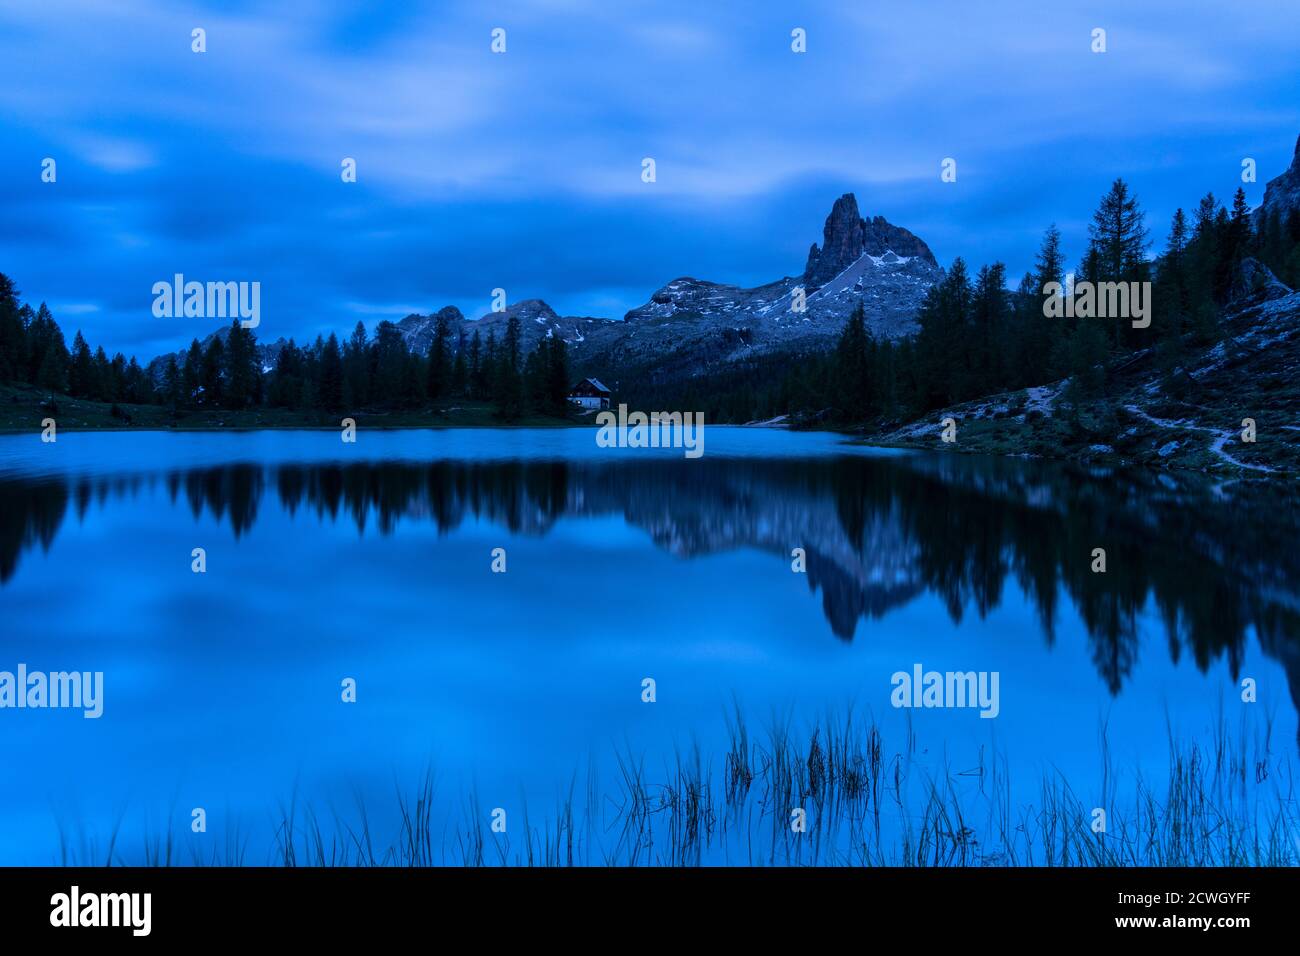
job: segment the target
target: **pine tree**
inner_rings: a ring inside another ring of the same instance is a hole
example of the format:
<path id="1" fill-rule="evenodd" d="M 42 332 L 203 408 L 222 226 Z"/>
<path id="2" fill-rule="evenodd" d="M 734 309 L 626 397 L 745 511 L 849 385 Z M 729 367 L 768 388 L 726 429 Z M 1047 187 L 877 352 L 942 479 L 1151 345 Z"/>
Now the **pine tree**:
<path id="1" fill-rule="evenodd" d="M 24 316 L 24 322 L 28 344 L 28 367 L 23 380 L 39 385 L 40 370 L 45 361 L 47 351 L 51 346 L 54 337 L 58 329 L 45 303 L 41 303 L 40 307 L 33 313 L 27 305 L 19 313 Z"/>
<path id="2" fill-rule="evenodd" d="M 118 351 L 114 356 L 109 365 L 109 382 L 108 389 L 110 393 L 108 400 L 114 402 L 126 401 L 126 375 L 127 361 L 124 355 Z"/>
<path id="3" fill-rule="evenodd" d="M 568 396 L 571 385 L 566 343 L 561 337 L 552 338 L 547 374 L 548 382 L 549 413 L 561 417 L 568 415 L 569 410 Z"/>
<path id="4" fill-rule="evenodd" d="M 26 331 L 20 315 L 19 292 L 8 276 L 0 272 L 0 383 L 20 380 L 28 363 Z"/>
<path id="5" fill-rule="evenodd" d="M 918 399 L 923 409 L 935 408 L 971 397 L 971 358 L 969 353 L 973 292 L 964 259 L 958 257 L 945 277 L 929 289 L 918 314 L 917 359 Z"/>
<path id="6" fill-rule="evenodd" d="M 231 324 L 225 347 L 224 357 L 225 379 L 225 402 L 232 408 L 239 409 L 247 407 L 255 400 L 261 373 L 256 353 L 256 342 L 253 330 L 243 328 L 236 319 Z"/>
<path id="7" fill-rule="evenodd" d="M 82 332 L 78 330 L 74 337 L 69 374 L 69 392 L 74 398 L 92 398 L 95 392 L 94 381 L 94 363 L 91 352 Z"/>
<path id="8" fill-rule="evenodd" d="M 840 335 L 835 349 L 834 400 L 836 415 L 840 421 L 857 424 L 867 421 L 870 404 L 870 383 L 867 350 L 868 338 L 863 307 L 860 299 L 856 304 Z"/>
<path id="9" fill-rule="evenodd" d="M 1148 231 L 1136 197 L 1131 194 L 1127 185 L 1122 179 L 1116 179 L 1094 213 L 1089 229 L 1090 247 L 1096 254 L 1092 262 L 1096 272 L 1086 277 L 1093 282 L 1143 281 L 1147 272 L 1145 254 L 1148 243 Z"/>
<path id="10" fill-rule="evenodd" d="M 483 373 L 484 385 L 483 398 L 495 401 L 496 390 L 498 385 L 499 365 L 498 350 L 494 331 L 490 330 L 487 338 L 483 366 Z"/>
<path id="11" fill-rule="evenodd" d="M 518 372 L 520 367 L 520 363 L 522 339 L 520 322 L 516 315 L 511 315 L 507 324 L 507 330 L 502 345 L 506 367 Z"/>
<path id="12" fill-rule="evenodd" d="M 268 395 L 270 403 L 276 407 L 293 408 L 298 406 L 303 394 L 302 360 L 300 351 L 292 338 L 277 353 Z"/>
<path id="13" fill-rule="evenodd" d="M 436 318 L 434 338 L 429 351 L 427 370 L 427 395 L 432 400 L 438 400 L 446 394 L 450 386 L 450 354 L 449 347 L 450 329 L 447 317 L 441 311 Z"/>
<path id="14" fill-rule="evenodd" d="M 1054 222 L 1048 228 L 1040 245 L 1035 264 L 1034 278 L 1036 291 L 1039 295 L 1046 295 L 1046 286 L 1052 283 L 1064 286 L 1064 257 L 1061 250 L 1061 233 Z"/>
<path id="15" fill-rule="evenodd" d="M 466 398 L 468 392 L 469 372 L 466 360 L 466 345 L 463 331 L 458 335 L 451 375 L 451 394 L 458 399 Z"/>
<path id="16" fill-rule="evenodd" d="M 427 373 L 426 364 L 419 355 L 408 351 L 404 351 L 405 358 L 398 401 L 399 407 L 411 409 L 421 406 L 425 401 Z"/>
<path id="17" fill-rule="evenodd" d="M 204 351 L 200 377 L 202 392 L 202 404 L 210 408 L 221 407 L 224 400 L 223 370 L 224 366 L 224 348 L 220 338 L 213 335 Z"/>
<path id="18" fill-rule="evenodd" d="M 1143 214 L 1136 198 L 1122 179 L 1116 179 L 1094 213 L 1089 229 L 1090 243 L 1083 268 L 1084 278 L 1094 283 L 1147 282 L 1149 272 L 1146 256 L 1149 235 Z M 1118 348 L 1135 334 L 1128 316 L 1112 317 L 1110 318 L 1112 347 Z"/>
<path id="19" fill-rule="evenodd" d="M 93 378 L 90 396 L 99 401 L 112 401 L 109 393 L 111 386 L 111 370 L 109 360 L 102 346 L 98 346 L 95 351 L 93 361 Z"/>
<path id="20" fill-rule="evenodd" d="M 1157 294 L 1154 305 L 1158 308 L 1162 326 L 1158 333 L 1166 337 L 1175 338 L 1181 335 L 1186 325 L 1190 293 L 1186 258 L 1190 239 L 1187 220 L 1183 210 L 1178 208 L 1171 222 L 1169 238 L 1157 272 Z"/>
<path id="21" fill-rule="evenodd" d="M 337 411 L 343 408 L 344 392 L 344 371 L 342 358 L 336 336 L 332 332 L 321 349 L 320 370 L 319 403 L 321 407 L 330 411 Z"/>
<path id="22" fill-rule="evenodd" d="M 1250 210 L 1243 187 L 1238 187 L 1234 196 L 1230 220 L 1229 241 L 1231 248 L 1230 257 L 1234 266 L 1244 257 L 1255 254 L 1255 239 L 1250 220 Z"/>
<path id="23" fill-rule="evenodd" d="M 882 416 L 893 417 L 898 413 L 900 405 L 899 386 L 897 372 L 897 351 L 893 342 L 889 340 L 881 342 L 876 352 L 876 359 L 870 373 L 875 384 L 875 391 L 878 411 Z"/>
<path id="24" fill-rule="evenodd" d="M 360 408 L 369 401 L 369 365 L 367 333 L 363 323 L 358 320 L 343 351 L 346 385 L 346 401 L 350 406 Z"/>
<path id="25" fill-rule="evenodd" d="M 517 419 L 523 412 L 524 393 L 520 364 L 521 331 L 518 317 L 512 314 L 508 320 L 506 333 L 497 353 L 497 368 L 494 389 L 494 401 L 498 415 L 508 421 Z M 490 337 L 489 342 L 490 349 L 494 343 Z"/>
<path id="26" fill-rule="evenodd" d="M 168 356 L 164 369 L 163 384 L 165 403 L 174 411 L 179 407 L 182 397 L 182 374 L 174 354 Z"/>
<path id="27" fill-rule="evenodd" d="M 1189 311 L 1195 321 L 1205 313 L 1206 307 L 1212 307 L 1215 297 L 1214 276 L 1219 258 L 1219 239 L 1215 227 L 1217 201 L 1211 192 L 1200 200 L 1195 211 L 1192 235 L 1185 254 L 1189 292 Z"/>
<path id="28" fill-rule="evenodd" d="M 1007 354 L 1011 351 L 1008 326 L 1009 310 L 1005 285 L 1005 267 L 1001 262 L 981 267 L 976 280 L 972 305 L 973 335 L 966 345 L 971 358 L 968 366 L 972 391 L 978 396 L 1006 388 L 1010 373 Z"/>
<path id="29" fill-rule="evenodd" d="M 524 387 L 527 406 L 541 413 L 546 413 L 549 404 L 547 392 L 548 382 L 547 370 L 549 366 L 549 347 L 548 340 L 544 338 L 538 341 L 536 348 L 527 357 L 524 369 Z"/>
<path id="30" fill-rule="evenodd" d="M 1029 291 L 1032 300 L 1025 303 L 1022 310 L 1021 334 L 1023 343 L 1024 375 L 1027 384 L 1042 384 L 1055 378 L 1055 370 L 1052 366 L 1053 342 L 1064 330 L 1061 319 L 1049 318 L 1048 313 L 1063 315 L 1063 308 L 1046 305 L 1047 287 L 1053 283 L 1063 291 L 1065 283 L 1065 262 L 1061 247 L 1061 234 L 1054 222 L 1045 233 L 1039 249 Z"/>
<path id="31" fill-rule="evenodd" d="M 1174 214 L 1165 251 L 1158 265 L 1153 297 L 1154 321 L 1156 328 L 1159 362 L 1168 389 L 1180 391 L 1185 382 L 1175 382 L 1175 374 L 1183 359 L 1183 336 L 1190 323 L 1191 292 L 1187 269 L 1188 246 L 1191 240 L 1186 215 L 1180 207 Z"/>
<path id="32" fill-rule="evenodd" d="M 45 303 L 41 303 L 28 328 L 28 339 L 32 346 L 31 359 L 34 367 L 29 380 L 38 386 L 52 391 L 67 393 L 70 358 L 63 335 Z"/>
<path id="33" fill-rule="evenodd" d="M 479 331 L 475 329 L 470 346 L 469 372 L 470 394 L 472 398 L 479 400 L 485 399 L 487 392 L 487 384 L 484 370 L 485 366 L 483 359 L 481 341 Z"/>
<path id="34" fill-rule="evenodd" d="M 146 374 L 134 356 L 132 356 L 126 366 L 125 385 L 125 400 L 133 404 L 143 404 L 149 400 L 149 388 Z"/>
<path id="35" fill-rule="evenodd" d="M 196 337 L 186 353 L 181 377 L 180 404 L 190 406 L 197 403 L 200 389 L 203 383 L 203 366 L 204 360 L 202 348 Z"/>
<path id="36" fill-rule="evenodd" d="M 371 348 L 374 355 L 372 362 L 373 372 L 371 382 L 371 402 L 385 407 L 398 407 L 403 404 L 410 364 L 408 350 L 400 330 L 392 323 L 386 320 L 380 322 L 376 329 L 374 342 Z"/>

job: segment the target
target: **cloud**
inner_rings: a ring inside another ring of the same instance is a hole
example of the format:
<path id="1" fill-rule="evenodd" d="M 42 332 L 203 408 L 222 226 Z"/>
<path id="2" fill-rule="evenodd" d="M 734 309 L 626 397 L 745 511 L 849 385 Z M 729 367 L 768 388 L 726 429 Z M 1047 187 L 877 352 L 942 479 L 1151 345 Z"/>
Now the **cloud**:
<path id="1" fill-rule="evenodd" d="M 1115 175 L 1131 179 L 1159 239 L 1170 214 L 1210 189 L 1229 197 L 1245 154 L 1261 162 L 1251 200 L 1288 159 L 1300 124 L 1300 8 L 1193 9 L 1175 1 L 1094 4 L 1083 10 L 1025 2 L 858 5 L 827 2 L 755 4 L 524 2 L 488 9 L 471 1 L 377 6 L 359 1 L 274 5 L 49 0 L 0 10 L 0 208 L 0 266 L 33 299 L 98 306 L 80 314 L 91 340 L 114 350 L 177 345 L 206 330 L 159 323 L 148 312 L 150 284 L 177 271 L 205 278 L 261 278 L 266 295 L 264 333 L 298 336 L 448 303 L 478 315 L 497 285 L 515 298 L 544 297 L 561 313 L 619 315 L 680 274 L 750 285 L 799 271 L 835 196 L 854 190 L 865 214 L 881 214 L 925 237 L 941 260 L 1002 261 L 1018 276 L 1048 222 L 1061 223 L 1070 255 L 1079 254 L 1090 209 Z M 59 159 L 58 184 L 39 182 L 43 156 Z M 344 156 L 357 160 L 358 182 L 345 185 L 338 176 Z M 939 182 L 939 161 L 958 159 L 958 183 Z M 207 29 L 208 53 L 190 52 L 190 30 Z M 1107 29 L 1108 52 L 1090 53 L 1091 29 Z M 789 49 L 793 26 L 807 29 L 808 53 Z M 490 31 L 507 29 L 508 53 L 491 53 Z M 641 182 L 641 159 L 656 159 L 657 182 Z"/>

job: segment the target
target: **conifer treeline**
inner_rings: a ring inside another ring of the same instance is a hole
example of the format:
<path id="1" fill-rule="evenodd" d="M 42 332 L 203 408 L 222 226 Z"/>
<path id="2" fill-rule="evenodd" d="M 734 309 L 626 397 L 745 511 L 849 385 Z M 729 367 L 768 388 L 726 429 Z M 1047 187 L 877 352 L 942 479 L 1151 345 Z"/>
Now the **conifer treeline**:
<path id="1" fill-rule="evenodd" d="M 1001 262 L 983 266 L 973 274 L 963 259 L 958 258 L 922 301 L 915 335 L 892 340 L 871 335 L 859 303 L 831 352 L 802 356 L 770 356 L 688 386 L 677 395 L 655 388 L 637 397 L 655 407 L 682 407 L 704 411 L 708 421 L 747 421 L 789 414 L 842 425 L 904 419 L 984 396 L 1069 379 L 1064 398 L 1072 405 L 1107 399 L 1108 369 L 1134 351 L 1154 346 L 1167 389 L 1183 396 L 1196 386 L 1180 366 L 1189 350 L 1213 344 L 1220 336 L 1219 322 L 1241 260 L 1254 256 L 1292 288 L 1300 287 L 1300 213 L 1293 211 L 1285 221 L 1274 211 L 1253 228 L 1243 189 L 1238 189 L 1229 211 L 1210 194 L 1200 201 L 1191 220 L 1181 208 L 1174 214 L 1164 249 L 1152 260 L 1144 213 L 1127 184 L 1116 179 L 1093 215 L 1086 252 L 1073 272 L 1075 282 L 1151 282 L 1151 327 L 1136 330 L 1129 319 L 1046 317 L 1044 287 L 1049 283 L 1065 284 L 1067 269 L 1059 232 L 1053 224 L 1044 235 L 1033 269 L 1011 291 Z"/>
<path id="2" fill-rule="evenodd" d="M 1180 395 L 1196 387 L 1180 366 L 1187 351 L 1214 343 L 1239 263 L 1248 255 L 1261 261 L 1292 288 L 1300 287 L 1300 213 L 1263 215 L 1254 229 L 1243 189 L 1238 189 L 1229 211 L 1211 193 L 1201 200 L 1190 219 L 1181 208 L 1174 214 L 1164 248 L 1153 260 L 1144 213 L 1126 183 L 1116 180 L 1093 214 L 1087 249 L 1073 274 L 1077 282 L 1152 282 L 1152 326 L 1135 330 L 1128 319 L 1046 318 L 1043 288 L 1067 280 L 1060 233 L 1053 224 L 1043 238 L 1034 266 L 1011 291 L 1001 262 L 982 266 L 974 274 L 959 257 L 922 301 L 916 334 L 893 341 L 871 335 L 859 304 L 831 352 L 801 356 L 770 356 L 705 378 L 648 389 L 627 381 L 626 397 L 647 407 L 704 411 L 708 421 L 743 421 L 789 413 L 839 424 L 908 418 L 982 396 L 1067 379 L 1070 403 L 1106 398 L 1108 368 L 1133 351 L 1155 345 L 1167 388 Z M 360 321 L 343 344 L 333 335 L 299 347 L 291 338 L 267 368 L 260 367 L 255 335 L 237 322 L 203 346 L 196 338 L 180 360 L 170 356 L 157 383 L 134 358 L 90 348 L 79 330 L 70 349 L 48 309 L 21 304 L 14 283 L 0 273 L 0 383 L 27 383 L 55 393 L 107 402 L 158 403 L 178 409 L 242 409 L 259 406 L 334 412 L 362 409 L 421 409 L 455 400 L 491 401 L 502 420 L 516 420 L 528 413 L 565 416 L 570 377 L 566 345 L 560 338 L 543 338 L 531 354 L 523 356 L 518 318 L 511 317 L 502 341 L 478 333 L 454 343 L 448 319 L 439 315 L 427 357 L 410 351 L 397 325 L 383 320 L 371 336 Z"/>
<path id="3" fill-rule="evenodd" d="M 101 346 L 92 351 L 79 331 L 70 351 L 59 327 L 44 302 L 36 310 L 18 301 L 18 292 L 10 278 L 0 272 L 0 383 L 27 383 L 57 393 L 74 395 L 100 401 L 146 403 L 156 400 L 153 388 L 146 373 L 134 357 L 128 360 L 120 352 L 109 359 Z"/>
<path id="4" fill-rule="evenodd" d="M 529 413 L 556 416 L 568 414 L 569 369 L 566 345 L 561 338 L 543 338 L 529 355 L 522 355 L 520 325 L 512 316 L 500 344 L 490 331 L 485 343 L 477 330 L 466 340 L 453 344 L 448 319 L 439 316 L 428 356 L 410 351 L 397 325 L 383 320 L 372 338 L 360 321 L 342 346 L 334 334 L 300 347 L 291 339 L 277 351 L 272 365 L 261 366 L 255 333 L 236 322 L 204 345 L 195 338 L 181 359 L 169 355 L 156 384 L 138 362 L 119 353 L 110 361 L 101 347 L 92 352 L 79 330 L 69 351 L 62 332 L 44 304 L 36 310 L 20 302 L 12 280 L 0 273 L 0 383 L 26 383 L 57 394 L 105 402 L 154 403 L 178 409 L 244 409 L 260 406 L 328 411 L 418 409 L 457 400 L 491 401 L 501 419 L 515 420 Z"/>

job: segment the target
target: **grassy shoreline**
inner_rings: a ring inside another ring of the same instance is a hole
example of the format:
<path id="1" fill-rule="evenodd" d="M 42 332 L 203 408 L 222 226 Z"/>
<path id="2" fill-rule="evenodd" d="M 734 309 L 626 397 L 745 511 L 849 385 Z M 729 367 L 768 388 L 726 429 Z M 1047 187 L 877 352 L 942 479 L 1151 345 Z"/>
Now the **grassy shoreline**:
<path id="1" fill-rule="evenodd" d="M 1116 418 L 1086 412 L 1078 422 L 1047 414 L 1025 414 L 1026 394 L 1023 390 L 952 411 L 958 425 L 956 442 L 940 442 L 942 412 L 903 426 L 874 431 L 790 422 L 737 425 L 797 431 L 823 431 L 842 435 L 848 444 L 866 447 L 1076 462 L 1107 467 L 1134 467 L 1261 478 L 1289 478 L 1300 473 L 1300 444 L 1277 438 L 1248 446 L 1218 438 L 1211 428 L 1144 417 L 1141 410 L 1121 408 Z M 110 431 L 160 431 L 193 432 L 283 430 L 339 431 L 341 419 L 349 418 L 368 431 L 467 428 L 595 428 L 594 416 L 526 416 L 510 423 L 500 420 L 489 402 L 469 402 L 401 411 L 364 411 L 331 413 L 262 407 L 245 410 L 188 410 L 175 413 L 163 406 L 102 403 L 59 397 L 57 414 L 50 414 L 38 389 L 0 387 L 0 434 L 40 434 L 43 418 L 54 417 L 61 432 Z M 1220 434 L 1231 437 L 1231 429 L 1224 424 Z M 1288 436 L 1286 429 L 1274 429 L 1275 436 Z"/>
<path id="2" fill-rule="evenodd" d="M 592 419 L 529 415 L 511 423 L 498 420 L 490 403 L 465 401 L 402 411 L 342 411 L 337 413 L 261 407 L 244 410 L 194 409 L 174 412 L 164 406 L 98 402 L 56 396 L 57 412 L 52 414 L 44 403 L 48 395 L 27 385 L 23 388 L 0 387 L 0 434 L 40 433 L 44 417 L 55 418 L 59 432 L 106 431 L 245 431 L 283 429 L 339 431 L 342 418 L 352 418 L 359 428 L 388 430 L 467 427 L 536 428 L 593 427 Z"/>
<path id="3" fill-rule="evenodd" d="M 1191 743 L 1168 737 L 1165 783 L 1148 783 L 1138 767 L 1129 786 L 1113 764 L 1103 729 L 1098 743 L 1099 791 L 1077 793 L 1059 772 L 1043 773 L 1037 782 L 1015 788 L 1032 799 L 1015 799 L 1005 756 L 983 749 L 960 770 L 928 766 L 918 758 L 916 738 L 909 731 L 901 748 L 888 749 L 875 722 L 856 723 L 851 711 L 828 717 L 798 731 L 777 717 L 755 737 L 738 710 L 728 718 L 726 751 L 676 750 L 660 771 L 648 771 L 646 757 L 616 751 L 616 771 L 602 780 L 591 763 L 557 795 L 554 811 L 539 816 L 517 800 L 482 799 L 478 793 L 440 804 L 430 771 L 385 808 L 393 836 L 380 838 L 381 815 L 358 795 L 354 811 L 321 813 L 295 796 L 271 814 L 270 829 L 256 849 L 238 820 L 221 836 L 192 835 L 187 813 L 172 812 L 176 830 L 147 833 L 140 844 L 116 828 L 104 844 L 60 826 L 59 865 L 238 866 L 688 866 L 739 865 L 963 867 L 1300 866 L 1300 815 L 1289 758 L 1271 753 L 1267 735 L 1230 734 L 1222 716 L 1207 740 Z M 498 802 L 509 808 L 505 833 L 492 829 Z M 804 811 L 804 830 L 793 825 L 795 809 Z M 1106 811 L 1103 833 L 1096 830 L 1098 807 Z"/>

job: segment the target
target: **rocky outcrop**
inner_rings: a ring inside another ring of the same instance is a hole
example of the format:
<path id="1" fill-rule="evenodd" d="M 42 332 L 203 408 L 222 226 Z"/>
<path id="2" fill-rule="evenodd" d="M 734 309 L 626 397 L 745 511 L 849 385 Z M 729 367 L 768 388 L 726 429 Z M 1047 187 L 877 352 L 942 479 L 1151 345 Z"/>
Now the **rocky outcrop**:
<path id="1" fill-rule="evenodd" d="M 811 291 L 821 287 L 858 261 L 864 254 L 878 257 L 890 252 L 903 258 L 919 257 L 937 268 L 937 263 L 927 245 L 907 229 L 895 226 L 879 215 L 868 222 L 860 216 L 855 195 L 848 192 L 836 200 L 824 226 L 822 246 L 812 245 L 803 276 L 804 285 Z"/>
<path id="2" fill-rule="evenodd" d="M 619 363 L 647 366 L 654 355 L 674 356 L 669 368 L 673 377 L 695 374 L 711 366 L 723 365 L 766 353 L 826 349 L 838 336 L 848 315 L 861 302 L 873 334 L 894 338 L 914 330 L 916 312 L 929 289 L 943 275 L 927 245 L 908 230 L 892 225 L 880 216 L 866 221 L 859 214 L 856 198 L 850 193 L 838 198 L 825 222 L 822 246 L 813 246 L 803 275 L 779 279 L 759 287 L 745 288 L 689 277 L 677 278 L 655 292 L 647 303 L 625 314 L 625 336 L 618 342 Z M 802 295 L 804 310 L 797 309 Z"/>
<path id="3" fill-rule="evenodd" d="M 1291 295 L 1293 291 L 1278 279 L 1268 267 L 1252 257 L 1247 257 L 1240 262 L 1234 271 L 1230 291 L 1230 302 L 1235 306 L 1254 300 L 1267 301 Z"/>
<path id="4" fill-rule="evenodd" d="M 397 324 L 409 349 L 420 354 L 427 354 L 433 343 L 439 320 L 446 320 L 450 331 L 451 348 L 455 349 L 458 338 L 458 332 L 465 320 L 460 310 L 454 306 L 446 306 L 431 315 L 408 315 Z"/>
<path id="5" fill-rule="evenodd" d="M 1253 214 L 1258 229 L 1265 215 L 1278 214 L 1284 223 L 1291 213 L 1300 213 L 1300 137 L 1298 137 L 1292 163 L 1287 170 L 1267 183 L 1263 201 Z"/>

